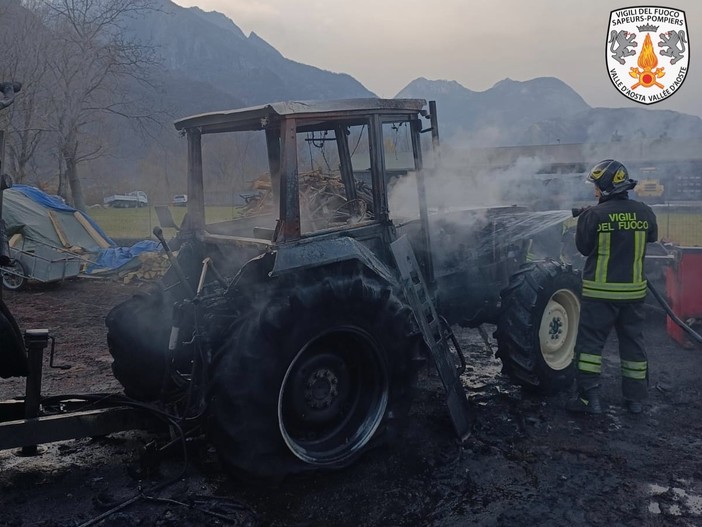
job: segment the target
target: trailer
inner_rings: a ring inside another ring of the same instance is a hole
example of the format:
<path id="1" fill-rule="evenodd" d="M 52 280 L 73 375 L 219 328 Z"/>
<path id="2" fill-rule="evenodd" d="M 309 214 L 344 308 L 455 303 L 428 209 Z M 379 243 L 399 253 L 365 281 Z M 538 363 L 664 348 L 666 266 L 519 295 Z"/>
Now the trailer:
<path id="1" fill-rule="evenodd" d="M 68 251 L 63 250 L 44 244 L 34 244 L 30 247 L 24 248 L 23 238 L 17 246 L 10 245 L 9 250 L 10 260 L 8 265 L 0 266 L 0 273 L 2 277 L 2 285 L 5 289 L 17 291 L 23 289 L 29 281 L 35 281 L 44 284 L 54 283 L 78 276 L 84 263 L 82 258 Z"/>

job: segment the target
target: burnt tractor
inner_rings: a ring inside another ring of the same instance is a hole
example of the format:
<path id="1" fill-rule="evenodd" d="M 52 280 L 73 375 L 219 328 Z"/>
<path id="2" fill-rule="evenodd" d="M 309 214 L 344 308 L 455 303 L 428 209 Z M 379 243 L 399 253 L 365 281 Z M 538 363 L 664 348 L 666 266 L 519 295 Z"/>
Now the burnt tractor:
<path id="1" fill-rule="evenodd" d="M 152 425 L 155 417 L 181 436 L 207 434 L 227 468 L 265 478 L 277 478 L 300 471 L 346 467 L 372 446 L 394 436 L 407 420 L 418 366 L 431 358 L 447 391 L 446 404 L 459 439 L 470 434 L 471 412 L 460 375 L 466 363 L 450 327 L 493 325 L 505 373 L 527 389 L 552 394 L 569 386 L 574 374 L 573 351 L 579 315 L 579 274 L 554 259 L 534 260 L 535 247 L 544 247 L 542 218 L 517 207 L 467 209 L 429 208 L 426 189 L 439 169 L 436 105 L 422 100 L 363 99 L 319 102 L 291 102 L 192 116 L 174 123 L 187 140 L 187 215 L 180 226 L 167 214 L 160 222 L 178 233 L 168 242 L 161 228 L 154 229 L 172 264 L 156 287 L 113 308 L 106 319 L 113 371 L 125 394 L 41 397 L 42 354 L 50 338 L 48 330 L 29 330 L 23 335 L 5 305 L 0 302 L 1 377 L 27 376 L 27 397 L 0 406 L 0 449 L 21 446 L 31 454 L 40 443 Z M 204 188 L 211 157 L 242 145 L 263 155 L 266 176 L 247 200 L 243 215 L 228 221 L 208 222 L 209 203 L 225 190 Z"/>
<path id="2" fill-rule="evenodd" d="M 462 357 L 447 345 L 452 324 L 474 327 L 495 323 L 499 355 L 506 374 L 524 387 L 549 394 L 567 387 L 573 379 L 573 350 L 579 315 L 579 274 L 554 260 L 526 261 L 536 234 L 520 230 L 526 211 L 517 207 L 462 210 L 430 210 L 426 197 L 434 169 L 423 162 L 435 157 L 438 135 L 435 105 L 422 100 L 365 99 L 315 102 L 290 102 L 198 115 L 177 121 L 174 126 L 187 138 L 187 214 L 181 226 L 166 218 L 164 226 L 177 227 L 177 237 L 169 242 L 155 229 L 173 263 L 157 289 L 115 306 L 106 319 L 114 374 L 131 398 L 168 407 L 186 421 L 200 421 L 226 467 L 272 478 L 304 470 L 345 467 L 372 445 L 395 433 L 408 414 L 417 364 L 431 355 L 448 390 L 447 402 L 459 437 L 468 434 L 469 412 L 456 368 Z M 269 179 L 248 213 L 228 222 L 207 222 L 205 178 L 209 151 L 235 144 L 237 133 L 266 154 Z M 415 217 L 397 218 L 388 207 L 392 188 L 408 178 L 413 181 Z M 325 170 L 315 172 L 310 159 L 312 147 L 321 151 Z"/>

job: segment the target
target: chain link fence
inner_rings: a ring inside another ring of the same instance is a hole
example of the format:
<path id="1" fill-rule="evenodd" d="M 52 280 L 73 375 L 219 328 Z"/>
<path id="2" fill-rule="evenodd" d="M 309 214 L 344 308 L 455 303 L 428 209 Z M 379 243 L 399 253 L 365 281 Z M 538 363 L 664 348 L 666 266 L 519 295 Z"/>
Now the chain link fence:
<path id="1" fill-rule="evenodd" d="M 659 240 L 663 242 L 670 242 L 680 246 L 702 246 L 702 203 L 688 204 L 672 204 L 654 205 L 653 209 L 657 217 L 659 233 Z"/>

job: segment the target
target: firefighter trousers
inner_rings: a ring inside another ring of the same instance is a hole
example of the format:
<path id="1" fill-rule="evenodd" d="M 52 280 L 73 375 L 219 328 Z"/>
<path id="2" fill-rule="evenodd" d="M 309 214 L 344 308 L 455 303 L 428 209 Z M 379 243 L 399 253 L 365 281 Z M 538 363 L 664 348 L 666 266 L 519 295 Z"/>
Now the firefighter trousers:
<path id="1" fill-rule="evenodd" d="M 648 365 L 643 334 L 645 315 L 643 302 L 628 303 L 601 302 L 584 299 L 581 305 L 580 321 L 575 349 L 578 387 L 581 393 L 599 387 L 602 367 L 602 350 L 613 327 L 618 337 L 622 380 L 622 389 L 625 400 L 641 401 L 647 397 L 648 387 Z"/>

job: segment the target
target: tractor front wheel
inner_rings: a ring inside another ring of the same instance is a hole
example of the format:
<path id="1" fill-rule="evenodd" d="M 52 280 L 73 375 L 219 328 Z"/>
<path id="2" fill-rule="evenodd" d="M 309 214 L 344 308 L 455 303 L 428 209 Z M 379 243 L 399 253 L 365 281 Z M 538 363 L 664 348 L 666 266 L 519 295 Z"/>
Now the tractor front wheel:
<path id="1" fill-rule="evenodd" d="M 502 360 L 504 372 L 524 387 L 545 394 L 556 393 L 572 385 L 575 373 L 574 352 L 580 314 L 580 299 L 581 281 L 579 273 L 554 261 L 544 261 L 526 264 L 511 277 L 509 285 L 501 293 L 501 313 L 495 335 L 498 341 L 498 357 Z"/>

